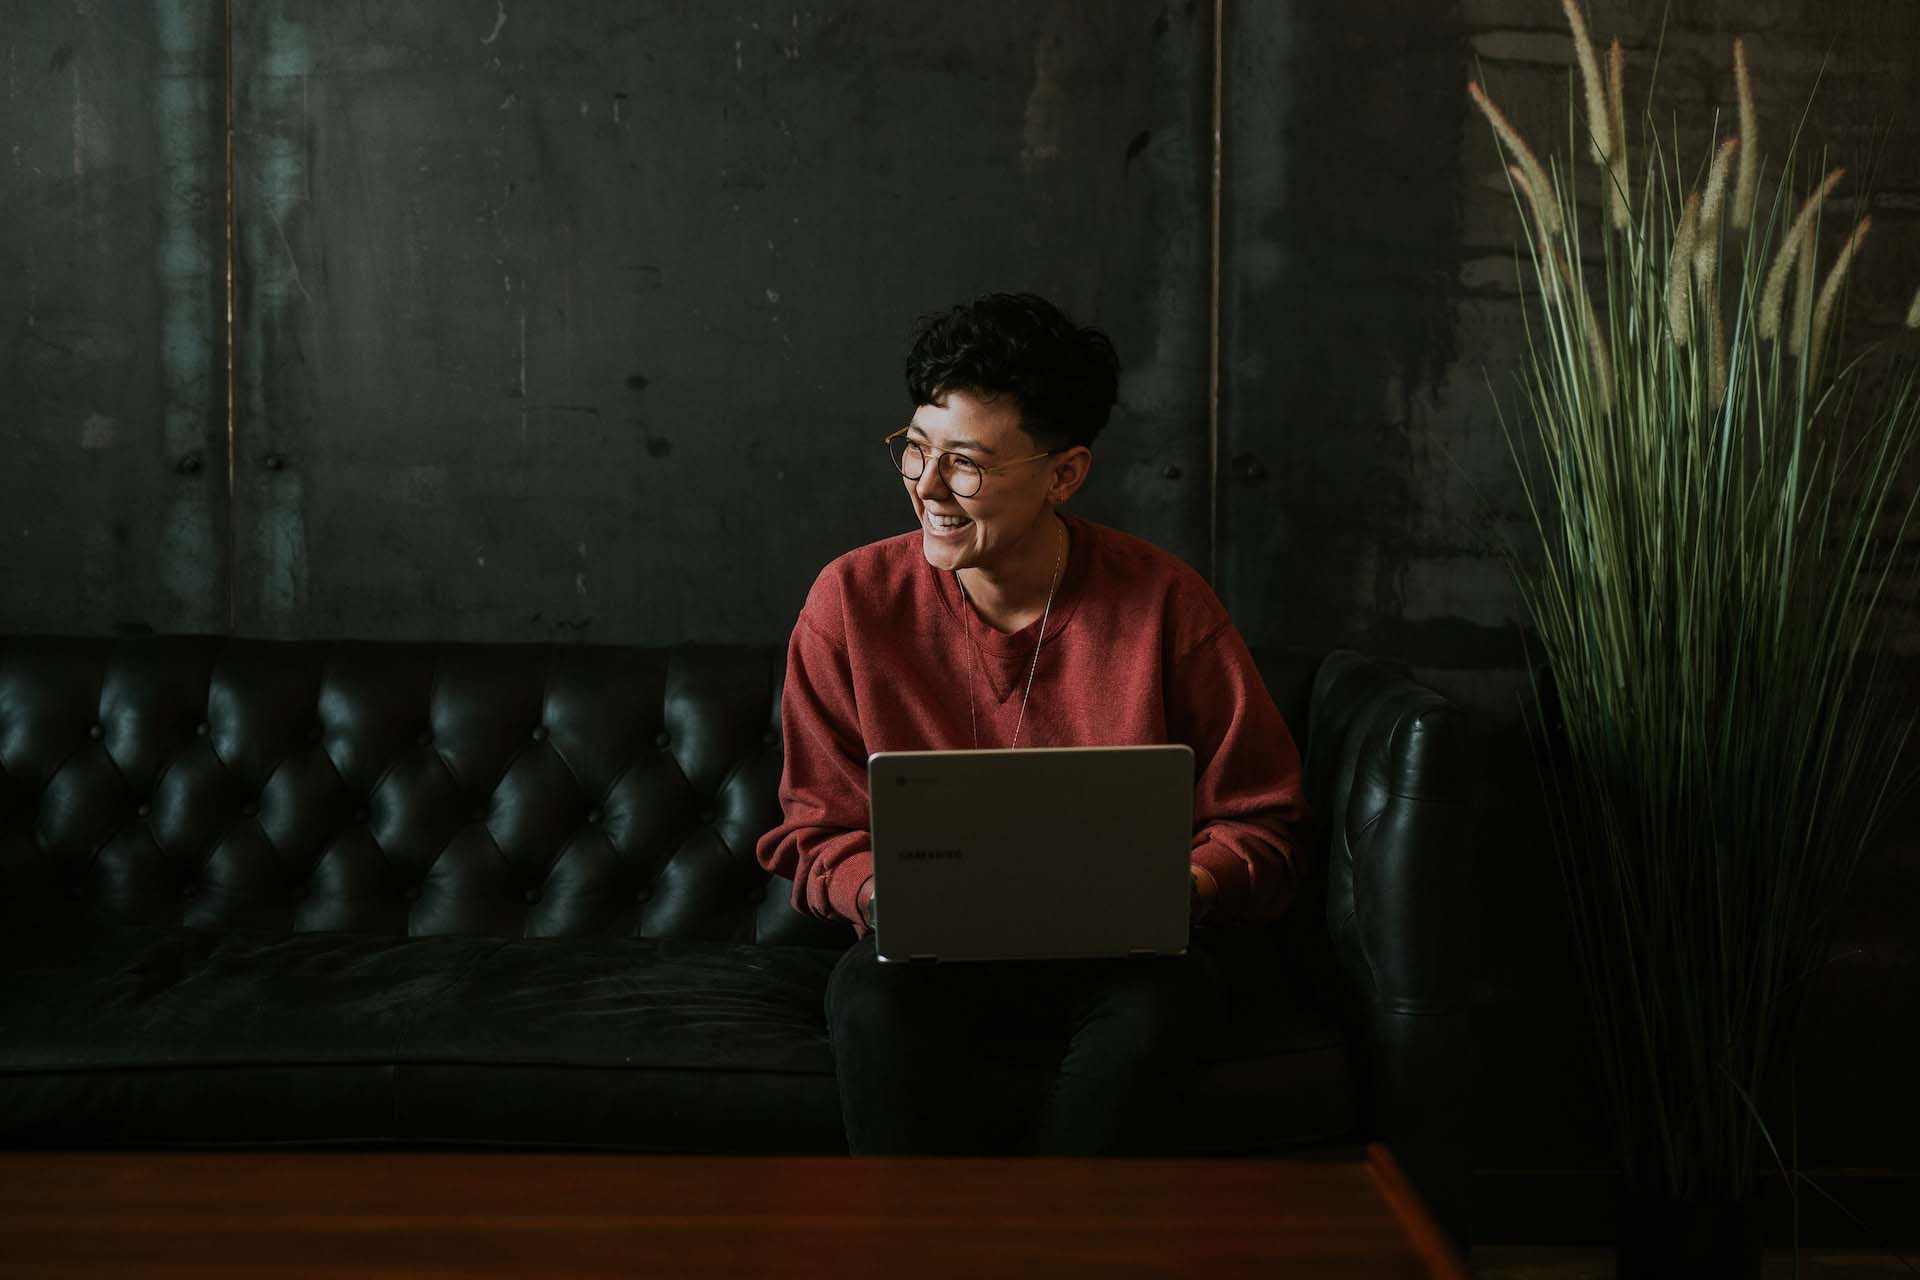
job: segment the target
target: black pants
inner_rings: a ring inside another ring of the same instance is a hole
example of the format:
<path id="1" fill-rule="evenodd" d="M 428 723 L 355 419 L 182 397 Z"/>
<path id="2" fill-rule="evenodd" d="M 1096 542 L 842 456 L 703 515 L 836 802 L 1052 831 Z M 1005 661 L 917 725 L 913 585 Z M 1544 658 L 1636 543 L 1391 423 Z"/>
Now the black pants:
<path id="1" fill-rule="evenodd" d="M 872 935 L 848 949 L 831 976 L 826 1003 L 849 1147 L 853 1154 L 983 1154 L 1001 1150 L 1054 1155 L 1137 1154 L 1165 1150 L 1178 1141 L 1180 1091 L 1224 1022 L 1232 957 L 1246 954 L 1222 935 L 1249 931 L 1195 929 L 1186 956 L 1135 959 L 962 962 L 920 966 L 879 962 Z"/>

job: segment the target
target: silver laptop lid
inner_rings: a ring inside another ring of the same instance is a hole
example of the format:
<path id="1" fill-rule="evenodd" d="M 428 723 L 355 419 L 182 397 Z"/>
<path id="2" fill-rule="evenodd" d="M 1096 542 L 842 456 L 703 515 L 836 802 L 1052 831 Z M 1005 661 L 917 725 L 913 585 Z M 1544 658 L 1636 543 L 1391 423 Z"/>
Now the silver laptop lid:
<path id="1" fill-rule="evenodd" d="M 873 841 L 879 958 L 885 961 L 1092 957 L 1183 953 L 1187 945 L 1194 761 L 1190 747 L 1175 745 L 874 753 L 869 759 L 870 828 Z"/>

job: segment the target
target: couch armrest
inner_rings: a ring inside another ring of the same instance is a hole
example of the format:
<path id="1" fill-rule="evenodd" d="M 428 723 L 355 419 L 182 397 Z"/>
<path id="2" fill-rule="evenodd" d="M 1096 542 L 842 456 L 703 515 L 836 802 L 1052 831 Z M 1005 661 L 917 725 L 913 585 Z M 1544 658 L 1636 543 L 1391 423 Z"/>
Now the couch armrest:
<path id="1" fill-rule="evenodd" d="M 1479 914 L 1475 886 L 1477 799 L 1485 742 L 1466 713 L 1399 667 L 1350 650 L 1333 650 L 1317 668 L 1311 694 L 1305 785 L 1325 842 L 1326 918 L 1347 1017 L 1361 1052 L 1370 1118 L 1442 1225 L 1463 1249 L 1471 1247 L 1475 1120 L 1472 1102 L 1476 1066 L 1471 1014 L 1479 979 Z"/>

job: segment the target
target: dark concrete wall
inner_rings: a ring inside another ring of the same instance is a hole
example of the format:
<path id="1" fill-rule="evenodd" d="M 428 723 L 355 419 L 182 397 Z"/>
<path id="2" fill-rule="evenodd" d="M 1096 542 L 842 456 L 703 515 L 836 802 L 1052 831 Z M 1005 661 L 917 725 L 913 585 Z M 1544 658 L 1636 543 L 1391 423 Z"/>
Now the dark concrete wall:
<path id="1" fill-rule="evenodd" d="M 1202 564 L 1207 547 L 1209 12 L 1147 4 L 786 4 L 435 3 L 347 8 L 317 0 L 243 4 L 237 26 L 240 398 L 236 517 L 238 630 L 258 634 L 660 641 L 783 639 L 816 570 L 843 549 L 912 527 L 913 517 L 879 443 L 911 415 L 899 368 L 914 315 L 995 288 L 1033 288 L 1110 327 L 1128 363 L 1121 407 L 1102 440 L 1085 514 L 1132 528 Z"/>
<path id="2" fill-rule="evenodd" d="M 122 7 L 10 5 L 6 42 L 5 441 L 0 607 L 9 623 L 70 631 L 221 629 L 251 633 L 513 639 L 779 639 L 813 570 L 842 548 L 904 528 L 907 512 L 874 443 L 904 415 L 897 363 L 913 315 L 991 287 L 1037 287 L 1115 332 L 1127 367 L 1120 409 L 1100 448 L 1084 511 L 1140 531 L 1209 571 L 1254 644 L 1361 645 L 1462 674 L 1518 670 L 1517 601 L 1490 538 L 1528 532 L 1488 390 L 1519 352 L 1512 210 L 1493 145 L 1460 90 L 1477 73 L 1543 145 L 1564 127 L 1569 43 L 1552 0 L 1235 1 L 1226 5 L 1220 437 L 1208 439 L 1211 4 L 785 5 L 434 3 L 379 7 L 259 0 L 235 5 L 237 381 L 232 539 L 227 536 L 221 124 L 225 9 L 199 0 Z M 1858 314 L 1885 322 L 1920 269 L 1915 72 L 1904 51 L 1920 20 L 1899 0 L 1695 2 L 1594 6 L 1594 30 L 1625 37 L 1636 97 L 1661 57 L 1657 112 L 1677 110 L 1686 142 L 1732 100 L 1727 40 L 1748 34 L 1769 131 L 1781 137 L 1830 52 L 1815 132 L 1842 153 L 1876 146 L 1874 196 L 1844 190 L 1840 210 L 1871 204 L 1880 223 L 1856 292 Z M 1460 677 L 1488 707 L 1512 693 L 1490 674 Z"/>
<path id="3" fill-rule="evenodd" d="M 0 5 L 0 628 L 107 634 L 116 630 L 218 631 L 225 623 L 227 570 L 225 324 L 224 25 L 218 0 L 56 6 L 14 0 Z"/>

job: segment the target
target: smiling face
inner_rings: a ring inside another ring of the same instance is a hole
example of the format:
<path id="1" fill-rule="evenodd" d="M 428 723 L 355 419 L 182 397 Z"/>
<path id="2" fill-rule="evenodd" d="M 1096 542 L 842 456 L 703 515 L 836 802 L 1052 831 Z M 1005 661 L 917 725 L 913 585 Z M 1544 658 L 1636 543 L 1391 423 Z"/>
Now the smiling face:
<path id="1" fill-rule="evenodd" d="M 921 523 L 925 559 L 938 570 L 977 569 L 991 577 L 1017 575 L 1025 563 L 1042 554 L 1050 567 L 1055 555 L 1052 509 L 1077 487 L 1089 450 L 1077 447 L 984 476 L 979 492 L 971 497 L 957 497 L 947 483 L 945 466 L 928 465 L 918 480 L 902 479 Z M 989 399 L 972 392 L 954 389 L 945 395 L 945 405 L 925 404 L 917 408 L 907 437 L 930 448 L 962 454 L 986 468 L 1038 454 L 1045 448 L 1022 428 L 1017 401 L 1005 393 Z M 943 517 L 957 517 L 963 522 L 952 528 Z"/>

